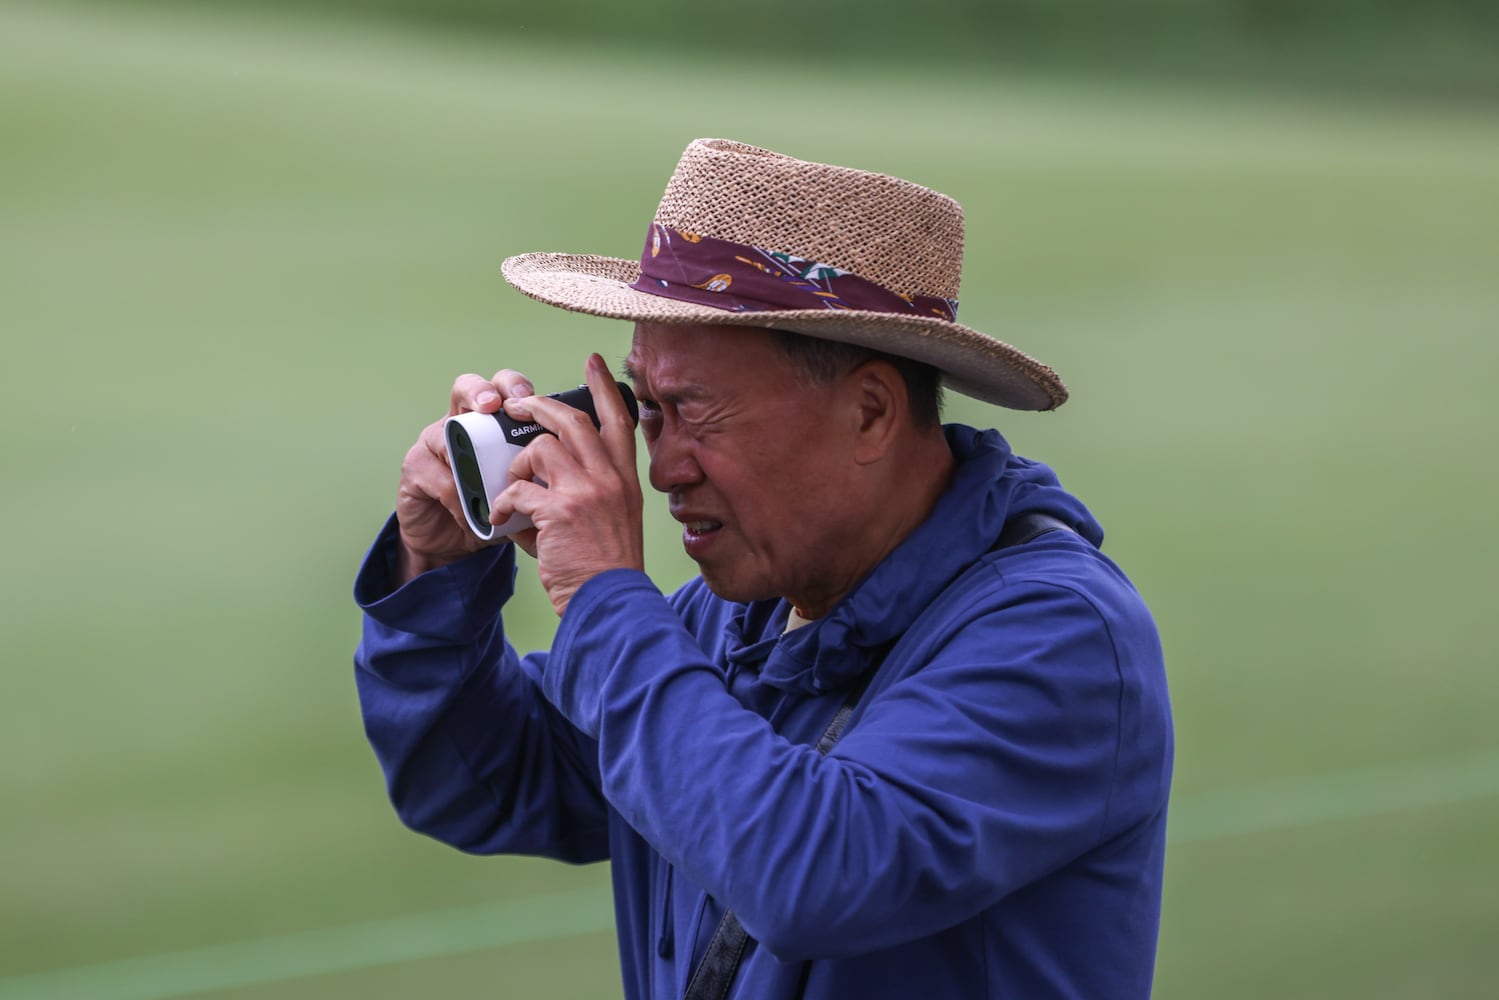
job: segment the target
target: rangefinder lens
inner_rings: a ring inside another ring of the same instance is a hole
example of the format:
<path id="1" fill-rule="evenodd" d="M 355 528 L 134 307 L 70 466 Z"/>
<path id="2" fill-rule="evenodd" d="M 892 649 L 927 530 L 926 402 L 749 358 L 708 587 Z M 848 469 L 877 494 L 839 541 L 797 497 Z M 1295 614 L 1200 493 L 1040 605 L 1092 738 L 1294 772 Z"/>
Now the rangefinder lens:
<path id="1" fill-rule="evenodd" d="M 468 500 L 470 513 L 474 520 L 481 524 L 488 523 L 490 515 L 489 506 L 481 493 L 469 495 Z"/>
<path id="2" fill-rule="evenodd" d="M 485 494 L 482 475 L 473 446 L 466 429 L 459 422 L 448 422 L 445 427 L 449 451 L 452 456 L 456 474 L 455 479 L 461 502 L 465 505 L 474 521 L 481 525 L 488 523 L 490 514 L 489 498 Z"/>

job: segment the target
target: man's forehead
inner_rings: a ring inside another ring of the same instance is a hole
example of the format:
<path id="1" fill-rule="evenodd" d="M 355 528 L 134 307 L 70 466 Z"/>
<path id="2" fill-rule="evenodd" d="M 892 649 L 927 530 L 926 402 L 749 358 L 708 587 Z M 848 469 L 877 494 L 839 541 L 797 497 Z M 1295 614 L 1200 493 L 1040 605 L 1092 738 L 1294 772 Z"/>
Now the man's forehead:
<path id="1" fill-rule="evenodd" d="M 779 356 L 767 348 L 773 343 L 767 332 L 752 328 L 732 328 L 700 325 L 676 327 L 637 324 L 630 352 L 623 364 L 625 376 L 639 383 L 669 385 L 682 394 L 704 394 L 748 376 L 778 368 Z"/>
<path id="2" fill-rule="evenodd" d="M 705 400 L 722 393 L 724 387 L 721 381 L 714 378 L 711 372 L 703 379 L 698 379 L 671 365 L 654 365 L 648 360 L 639 358 L 633 350 L 622 366 L 624 377 L 633 383 L 637 392 L 644 393 L 661 401 L 682 402 Z"/>
<path id="3" fill-rule="evenodd" d="M 623 376 L 634 384 L 637 392 L 645 392 L 662 400 L 681 401 L 710 398 L 719 390 L 709 375 L 709 382 L 685 377 L 685 373 L 675 370 L 670 366 L 657 366 L 638 358 L 634 350 L 623 365 Z"/>

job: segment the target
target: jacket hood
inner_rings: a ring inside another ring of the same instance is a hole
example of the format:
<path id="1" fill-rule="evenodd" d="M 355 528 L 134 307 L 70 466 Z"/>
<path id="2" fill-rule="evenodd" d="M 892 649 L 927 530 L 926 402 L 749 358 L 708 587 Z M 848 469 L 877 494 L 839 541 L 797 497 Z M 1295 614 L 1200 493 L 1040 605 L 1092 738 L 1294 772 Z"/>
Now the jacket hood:
<path id="1" fill-rule="evenodd" d="M 782 636 L 785 617 L 784 601 L 766 601 L 748 605 L 730 622 L 728 657 L 734 666 L 760 665 L 761 680 L 781 689 L 818 693 L 847 685 L 860 675 L 954 579 L 995 545 L 1006 522 L 1014 516 L 1039 512 L 1060 519 L 1096 548 L 1102 544 L 1103 529 L 1082 503 L 1064 490 L 1049 466 L 1015 455 L 999 432 L 954 424 L 943 428 L 957 463 L 952 482 L 926 519 L 823 619 Z"/>

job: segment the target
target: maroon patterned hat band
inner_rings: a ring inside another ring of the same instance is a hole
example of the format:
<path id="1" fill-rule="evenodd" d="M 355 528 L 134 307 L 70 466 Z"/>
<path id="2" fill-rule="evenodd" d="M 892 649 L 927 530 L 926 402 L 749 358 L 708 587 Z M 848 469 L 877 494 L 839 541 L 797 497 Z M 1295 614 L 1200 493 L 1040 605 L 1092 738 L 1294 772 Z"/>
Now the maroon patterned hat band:
<path id="1" fill-rule="evenodd" d="M 860 310 L 930 317 L 956 322 L 957 301 L 931 296 L 900 294 L 845 270 L 785 253 L 695 234 L 653 223 L 641 260 L 641 277 L 630 286 L 641 292 L 736 312 L 819 309 Z"/>

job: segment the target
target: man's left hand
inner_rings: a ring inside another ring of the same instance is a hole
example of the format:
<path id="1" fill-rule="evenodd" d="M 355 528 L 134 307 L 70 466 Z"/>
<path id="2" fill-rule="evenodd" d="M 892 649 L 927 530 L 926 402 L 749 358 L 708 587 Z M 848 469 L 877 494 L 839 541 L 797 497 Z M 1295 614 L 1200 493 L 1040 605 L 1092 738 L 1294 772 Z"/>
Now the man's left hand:
<path id="1" fill-rule="evenodd" d="M 510 484 L 493 500 L 491 522 L 500 523 L 516 511 L 530 516 L 535 527 L 515 534 L 513 540 L 537 559 L 541 581 L 557 614 L 561 616 L 575 591 L 595 575 L 613 568 L 643 569 L 642 495 L 636 465 L 635 428 L 627 408 L 602 357 L 594 353 L 587 362 L 586 378 L 601 425 L 596 429 L 588 415 L 560 401 L 543 396 L 507 398 L 504 407 L 509 417 L 536 421 L 555 435 L 541 435 L 522 450 L 510 467 Z"/>

